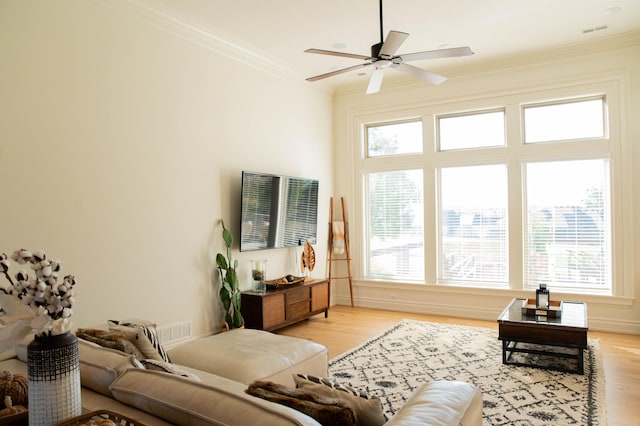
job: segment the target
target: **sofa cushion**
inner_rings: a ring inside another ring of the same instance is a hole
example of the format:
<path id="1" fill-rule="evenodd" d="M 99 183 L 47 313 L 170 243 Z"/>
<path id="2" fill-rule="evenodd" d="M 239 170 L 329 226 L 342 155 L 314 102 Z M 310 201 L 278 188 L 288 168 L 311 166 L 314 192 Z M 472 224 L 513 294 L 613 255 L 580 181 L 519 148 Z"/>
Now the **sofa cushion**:
<path id="1" fill-rule="evenodd" d="M 14 350 L 18 359 L 23 362 L 27 363 L 28 354 L 28 350 L 27 348 L 29 343 L 34 340 L 34 335 L 30 334 L 24 338 L 16 344 Z"/>
<path id="2" fill-rule="evenodd" d="M 336 398 L 347 403 L 351 407 L 355 414 L 356 418 L 356 424 L 360 426 L 382 426 L 387 420 L 384 414 L 381 399 L 369 396 L 367 393 L 357 390 L 349 386 L 324 378 L 301 374 L 297 374 L 293 376 L 297 388 L 308 390 L 324 396 Z"/>
<path id="3" fill-rule="evenodd" d="M 425 384 L 417 389 L 403 406 L 389 421 L 386 426 L 412 426 L 418 424 L 482 426 L 482 394 L 473 384 L 456 381 L 433 381 Z"/>
<path id="4" fill-rule="evenodd" d="M 178 345 L 169 349 L 169 354 L 174 363 L 219 375 L 247 385 L 256 380 L 270 381 L 295 387 L 292 376 L 295 373 L 305 373 L 320 376 L 327 376 L 327 348 L 314 342 L 288 336 L 284 336 L 258 330 L 246 329 L 236 329 L 230 331 L 189 341 Z"/>
<path id="5" fill-rule="evenodd" d="M 115 399 L 178 425 L 209 425 L 213 424 L 265 426 L 272 425 L 320 425 L 315 420 L 293 409 L 252 397 L 244 392 L 245 385 L 215 375 L 202 372 L 198 374 L 202 381 L 193 381 L 180 376 L 160 372 L 141 369 L 129 369 L 111 384 L 111 391 Z"/>
<path id="6" fill-rule="evenodd" d="M 130 368 L 141 367 L 134 356 L 125 354 L 119 351 L 103 347 L 99 345 L 78 338 L 78 352 L 80 363 L 80 367 L 81 385 L 107 396 L 112 396 L 109 387 L 116 378 Z"/>
<path id="7" fill-rule="evenodd" d="M 257 381 L 249 385 L 246 391 L 249 394 L 273 402 L 287 406 L 297 410 L 315 419 L 321 424 L 326 425 L 356 426 L 356 421 L 355 415 L 349 403 L 334 397 L 315 392 L 311 390 L 291 388 L 271 382 L 263 381 Z"/>

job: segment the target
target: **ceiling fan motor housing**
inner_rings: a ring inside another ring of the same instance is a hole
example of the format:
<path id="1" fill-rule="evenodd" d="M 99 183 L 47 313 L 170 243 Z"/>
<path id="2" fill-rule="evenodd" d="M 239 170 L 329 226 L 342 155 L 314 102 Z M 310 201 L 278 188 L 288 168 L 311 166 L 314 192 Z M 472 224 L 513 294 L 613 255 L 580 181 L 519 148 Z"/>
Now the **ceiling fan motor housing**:
<path id="1" fill-rule="evenodd" d="M 371 57 L 374 58 L 379 58 L 380 51 L 383 45 L 383 42 L 381 42 L 371 46 Z"/>

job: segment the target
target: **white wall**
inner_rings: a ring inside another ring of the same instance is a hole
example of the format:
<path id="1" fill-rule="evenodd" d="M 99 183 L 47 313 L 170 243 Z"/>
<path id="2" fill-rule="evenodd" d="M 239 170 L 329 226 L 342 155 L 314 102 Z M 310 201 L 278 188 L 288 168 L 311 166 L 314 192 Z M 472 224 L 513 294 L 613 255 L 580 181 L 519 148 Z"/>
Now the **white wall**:
<path id="1" fill-rule="evenodd" d="M 238 236 L 241 170 L 274 172 L 320 179 L 320 204 L 317 253 L 319 259 L 325 259 L 329 196 L 332 187 L 331 98 L 303 84 L 216 51 L 215 43 L 190 39 L 189 34 L 123 2 L 69 0 L 62 2 L 5 0 L 0 3 L 0 252 L 9 253 L 17 248 L 43 249 L 64 262 L 63 272 L 75 274 L 79 282 L 75 326 L 88 326 L 109 319 L 136 317 L 152 319 L 163 325 L 190 319 L 194 336 L 218 329 L 222 318 L 217 295 L 218 281 L 214 255 L 222 249 L 220 217 Z M 257 256 L 268 260 L 268 278 L 296 272 L 295 249 L 270 250 L 254 254 L 238 253 L 236 244 L 234 254 L 239 256 L 243 289 L 249 288 L 249 260 Z M 324 276 L 325 266 L 322 261 L 313 275 Z"/>
<path id="2" fill-rule="evenodd" d="M 472 103 L 477 99 L 488 99 L 506 94 L 525 93 L 535 90 L 568 87 L 579 81 L 612 80 L 620 94 L 617 98 L 620 104 L 609 107 L 623 109 L 621 135 L 626 142 L 626 150 L 615 160 L 624 163 L 624 174 L 615 176 L 615 196 L 622 200 L 622 210 L 617 210 L 614 220 L 619 225 L 616 244 L 624 234 L 626 242 L 614 260 L 622 265 L 615 278 L 619 287 L 624 288 L 623 297 L 602 297 L 558 294 L 555 298 L 588 302 L 590 328 L 640 334 L 640 304 L 636 299 L 640 294 L 640 193 L 640 106 L 640 34 L 635 33 L 581 46 L 572 46 L 555 51 L 517 56 L 497 62 L 481 62 L 471 67 L 441 70 L 450 80 L 437 87 L 406 78 L 394 78 L 392 71 L 387 72 L 381 93 L 365 96 L 365 87 L 347 88 L 337 93 L 334 111 L 335 174 L 336 194 L 345 196 L 351 216 L 353 270 L 356 277 L 354 288 L 355 304 L 361 306 L 495 320 L 512 297 L 532 296 L 526 292 L 511 290 L 490 290 L 437 286 L 431 282 L 426 285 L 399 284 L 362 280 L 359 221 L 362 215 L 357 202 L 359 195 L 359 179 L 351 165 L 358 160 L 360 131 L 357 124 L 362 117 L 374 117 L 378 120 L 411 117 L 422 108 L 433 108 L 439 104 Z M 332 293 L 338 304 L 349 304 L 348 283 L 340 282 Z"/>

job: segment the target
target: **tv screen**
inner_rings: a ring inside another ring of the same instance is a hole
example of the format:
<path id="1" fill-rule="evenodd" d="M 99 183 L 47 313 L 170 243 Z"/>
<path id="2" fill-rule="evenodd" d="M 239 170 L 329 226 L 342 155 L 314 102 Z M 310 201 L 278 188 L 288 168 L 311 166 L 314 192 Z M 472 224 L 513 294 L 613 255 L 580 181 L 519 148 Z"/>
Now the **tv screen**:
<path id="1" fill-rule="evenodd" d="M 248 251 L 287 247 L 303 245 L 306 239 L 311 244 L 316 244 L 317 234 L 318 180 L 270 174 L 242 171 L 241 226 L 240 251 Z"/>

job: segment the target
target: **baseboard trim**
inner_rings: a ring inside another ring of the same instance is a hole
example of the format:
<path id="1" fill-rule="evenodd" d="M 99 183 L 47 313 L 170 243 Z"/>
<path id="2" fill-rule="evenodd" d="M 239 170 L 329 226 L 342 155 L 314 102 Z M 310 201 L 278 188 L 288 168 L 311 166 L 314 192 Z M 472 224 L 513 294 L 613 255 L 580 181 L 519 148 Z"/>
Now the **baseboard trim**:
<path id="1" fill-rule="evenodd" d="M 492 321 L 496 321 L 501 311 L 494 308 L 489 308 L 481 306 L 471 306 L 459 304 L 444 304 L 423 302 L 412 300 L 405 300 L 395 299 L 391 300 L 368 297 L 354 297 L 354 306 L 366 308 L 435 315 Z M 640 335 L 640 321 L 633 321 L 621 320 L 589 316 L 589 330 L 609 332 L 628 334 Z M 338 305 L 352 306 L 349 296 L 339 295 L 333 295 L 333 304 Z"/>

